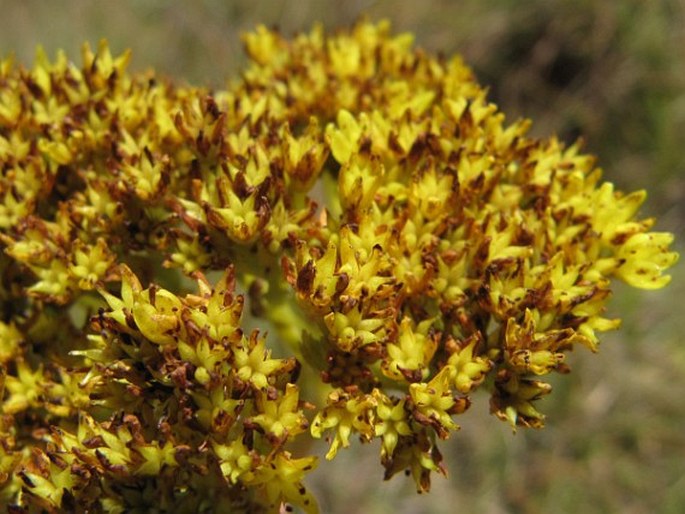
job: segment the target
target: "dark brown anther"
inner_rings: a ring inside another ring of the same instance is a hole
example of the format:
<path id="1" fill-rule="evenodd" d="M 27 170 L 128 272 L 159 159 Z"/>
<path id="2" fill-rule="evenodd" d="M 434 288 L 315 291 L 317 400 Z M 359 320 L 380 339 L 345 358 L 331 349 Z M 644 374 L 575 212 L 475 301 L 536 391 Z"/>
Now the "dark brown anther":
<path id="1" fill-rule="evenodd" d="M 309 260 L 297 275 L 297 280 L 296 287 L 299 292 L 305 295 L 309 295 L 312 291 L 313 284 L 316 273 L 316 269 L 313 260 Z"/>
<path id="2" fill-rule="evenodd" d="M 101 435 L 97 435 L 89 438 L 82 441 L 82 443 L 86 448 L 90 449 L 94 449 L 107 446 Z"/>

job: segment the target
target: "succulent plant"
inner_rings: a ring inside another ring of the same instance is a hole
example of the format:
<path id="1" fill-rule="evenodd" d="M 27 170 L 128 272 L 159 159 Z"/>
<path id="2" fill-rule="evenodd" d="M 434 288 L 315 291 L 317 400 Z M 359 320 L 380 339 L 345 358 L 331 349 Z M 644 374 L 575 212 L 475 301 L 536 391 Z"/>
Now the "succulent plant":
<path id="1" fill-rule="evenodd" d="M 5 59 L 0 64 L 0 224 L 2 412 L 0 418 L 0 503 L 15 512 L 172 512 L 277 511 L 290 503 L 316 513 L 316 500 L 303 483 L 318 461 L 307 442 L 325 436 L 330 460 L 356 437 L 363 443 L 378 439 L 386 479 L 401 471 L 412 475 L 419 491 L 429 490 L 431 473 L 446 471 L 437 443 L 459 429 L 456 418 L 469 409 L 471 393 L 482 388 L 491 395 L 491 412 L 515 428 L 544 426 L 536 401 L 552 391 L 544 376 L 569 371 L 564 356 L 578 345 L 597 351 L 599 332 L 616 328 L 620 320 L 603 317 L 614 277 L 638 288 L 657 289 L 669 283 L 663 271 L 676 261 L 671 234 L 649 231 L 655 220 L 636 217 L 646 193 L 618 193 L 579 146 L 528 136 L 529 120 L 507 123 L 461 58 L 441 59 L 414 48 L 410 34 L 393 35 L 388 24 L 362 21 L 348 31 L 326 36 L 320 26 L 289 40 L 261 26 L 243 38 L 251 64 L 222 91 L 176 85 L 151 73 L 128 73 L 129 52 L 114 58 L 104 42 L 94 51 L 85 45 L 80 68 L 60 52 L 53 62 L 40 49 L 30 70 Z M 315 393 L 301 386 L 302 367 L 317 381 Z M 284 343 L 290 355 L 274 356 L 275 341 Z"/>

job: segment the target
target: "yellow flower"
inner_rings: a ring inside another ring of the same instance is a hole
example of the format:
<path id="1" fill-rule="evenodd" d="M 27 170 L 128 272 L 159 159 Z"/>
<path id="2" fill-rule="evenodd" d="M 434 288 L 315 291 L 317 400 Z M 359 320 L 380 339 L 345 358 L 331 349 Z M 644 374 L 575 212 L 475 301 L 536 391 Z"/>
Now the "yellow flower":
<path id="1" fill-rule="evenodd" d="M 153 286 L 135 295 L 131 311 L 137 328 L 148 340 L 161 345 L 167 345 L 174 344 L 185 335 L 181 321 L 181 312 L 183 305 L 180 299 L 169 291 Z"/>
<path id="2" fill-rule="evenodd" d="M 139 475 L 158 476 L 163 466 L 177 467 L 178 463 L 175 456 L 177 450 L 170 441 L 166 441 L 163 445 L 153 440 L 151 443 L 136 446 L 135 450 L 141 455 L 143 462 L 134 472 Z"/>
<path id="3" fill-rule="evenodd" d="M 278 441 L 285 441 L 306 430 L 309 425 L 299 406 L 299 388 L 293 384 L 287 384 L 285 393 L 279 398 L 272 400 L 262 391 L 257 392 L 256 408 L 259 414 L 250 418 L 251 423 L 259 425 L 268 435 Z"/>
<path id="4" fill-rule="evenodd" d="M 481 356 L 474 356 L 474 351 L 478 341 L 475 337 L 472 341 L 465 341 L 462 347 L 456 349 L 450 356 L 447 363 L 451 367 L 452 375 L 456 389 L 462 394 L 466 394 L 479 385 L 485 378 L 486 373 L 491 370 L 492 364 L 488 359 Z"/>
<path id="5" fill-rule="evenodd" d="M 42 365 L 33 371 L 30 365 L 22 358 L 16 359 L 16 375 L 7 375 L 4 380 L 4 387 L 8 394 L 2 403 L 2 412 L 5 414 L 15 414 L 26 410 L 30 408 L 37 408 L 43 405 L 42 391 L 43 393 L 44 378 Z"/>
<path id="6" fill-rule="evenodd" d="M 31 468 L 20 471 L 19 475 L 27 488 L 36 496 L 45 500 L 54 508 L 60 508 L 63 504 L 63 497 L 75 488 L 81 486 L 82 480 L 76 475 L 72 473 L 70 467 L 64 462 L 57 461 L 50 462 L 47 455 L 40 451 L 34 453 L 34 462 Z"/>
<path id="7" fill-rule="evenodd" d="M 352 351 L 357 348 L 371 343 L 384 340 L 385 334 L 384 326 L 388 323 L 382 313 L 362 313 L 360 309 L 361 306 L 357 305 L 349 311 L 344 313 L 340 312 L 332 312 L 325 316 L 324 320 L 330 336 L 336 347 L 343 351 L 348 352 Z"/>
<path id="8" fill-rule="evenodd" d="M 521 379 L 516 375 L 504 374 L 496 382 L 496 390 L 491 400 L 491 411 L 499 418 L 509 423 L 514 431 L 519 426 L 541 428 L 544 424 L 545 416 L 536 409 L 533 403 L 551 392 L 551 386 L 547 383 L 535 380 Z"/>
<path id="9" fill-rule="evenodd" d="M 427 383 L 416 383 L 410 384 L 409 389 L 413 417 L 420 423 L 433 427 L 441 438 L 448 437 L 449 431 L 459 429 L 458 425 L 452 420 L 451 413 L 456 410 L 463 410 L 461 402 L 457 402 L 450 388 L 451 378 L 456 371 L 449 365 L 442 368 L 440 372 Z"/>
<path id="10" fill-rule="evenodd" d="M 282 43 L 278 35 L 274 32 L 269 30 L 263 25 L 259 25 L 254 32 L 244 34 L 242 38 L 248 53 L 253 60 L 262 65 L 266 65 L 273 61 L 280 53 Z"/>
<path id="11" fill-rule="evenodd" d="M 337 115 L 337 129 L 335 125 L 326 126 L 326 136 L 328 144 L 335 159 L 341 164 L 346 164 L 357 151 L 362 132 L 362 128 L 353 115 L 347 110 L 341 109 Z M 352 189 L 349 186 L 347 190 Z"/>
<path id="12" fill-rule="evenodd" d="M 373 408 L 376 404 L 376 399 L 370 395 L 351 396 L 339 390 L 335 390 L 328 395 L 326 407 L 317 414 L 311 425 L 310 431 L 313 437 L 320 438 L 326 430 L 335 429 L 335 434 L 325 459 L 332 460 L 340 447 L 346 448 L 350 445 L 349 438 L 354 432 L 359 433 L 361 437 L 369 440 L 376 434 L 372 422 Z"/>
<path id="13" fill-rule="evenodd" d="M 433 320 L 427 320 L 414 327 L 410 317 L 404 317 L 400 325 L 398 341 L 387 345 L 388 359 L 383 362 L 383 373 L 394 380 L 415 382 L 427 378 L 429 371 L 428 366 L 438 346 L 437 335 L 429 332 Z"/>
<path id="14" fill-rule="evenodd" d="M 615 254 L 618 261 L 616 275 L 632 286 L 647 289 L 660 289 L 670 282 L 670 276 L 661 273 L 678 261 L 678 254 L 674 252 L 669 252 L 668 248 L 674 240 L 673 235 L 669 233 L 640 233 L 631 236 L 619 249 Z"/>
<path id="15" fill-rule="evenodd" d="M 0 365 L 4 365 L 14 360 L 18 357 L 20 349 L 20 345 L 23 341 L 24 337 L 20 330 L 16 326 L 14 322 L 6 323 L 0 321 Z"/>
<path id="16" fill-rule="evenodd" d="M 375 435 L 382 438 L 382 459 L 386 459 L 391 457 L 396 447 L 401 436 L 410 436 L 412 431 L 405 407 L 406 403 L 405 399 L 400 400 L 387 397 L 378 389 L 373 389 L 372 394 L 377 401 L 376 412 L 376 419 L 374 424 L 375 430 Z"/>
<path id="17" fill-rule="evenodd" d="M 250 454 L 248 450 L 240 440 L 236 439 L 229 444 L 225 445 L 212 441 L 212 448 L 214 452 L 219 460 L 219 464 L 222 474 L 230 483 L 235 484 L 243 476 L 252 471 L 254 464 L 254 458 Z"/>
<path id="18" fill-rule="evenodd" d="M 115 257 L 108 248 L 104 239 L 100 238 L 94 246 L 77 245 L 78 249 L 73 252 L 74 260 L 74 264 L 70 265 L 69 271 L 74 278 L 78 279 L 78 284 L 81 289 L 86 290 L 93 289 L 99 281 L 103 279 L 106 273 L 115 261 Z"/>
<path id="19" fill-rule="evenodd" d="M 302 481 L 317 462 L 314 456 L 294 457 L 287 449 L 307 449 L 305 438 L 327 437 L 329 461 L 357 435 L 363 444 L 379 438 L 386 479 L 403 470 L 412 475 L 420 492 L 429 489 L 431 472 L 446 473 L 435 440 L 448 438 L 478 387 L 489 388 L 492 413 L 513 426 L 541 427 L 545 420 L 536 403 L 552 389 L 534 377 L 569 370 L 564 356 L 579 343 L 596 352 L 600 332 L 616 328 L 621 320 L 604 318 L 614 277 L 636 287 L 654 289 L 668 284 L 667 269 L 677 261 L 671 233 L 649 232 L 655 221 L 637 217 L 645 192 L 621 193 L 602 178 L 594 158 L 554 137 L 540 140 L 528 135 L 529 120 L 508 124 L 461 58 L 443 59 L 413 48 L 411 34 L 391 35 L 389 23 L 362 23 L 330 37 L 319 26 L 290 40 L 262 26 L 242 38 L 251 61 L 238 80 L 217 89 L 178 86 L 153 74 L 127 72 L 130 51 L 114 57 L 102 41 L 95 52 L 85 44 L 80 67 L 60 52 L 53 62 L 39 49 L 32 69 L 0 60 L 0 274 L 0 296 L 5 317 L 0 324 L 0 438 L 0 498 L 20 511 L 66 511 L 207 510 L 218 505 L 250 511 L 286 509 L 287 502 L 314 513 L 318 507 Z M 319 382 L 326 399 L 299 385 L 300 356 L 308 358 L 307 386 Z M 303 410 L 317 411 L 310 425 Z M 254 326 L 262 320 L 274 335 Z"/>
<path id="20" fill-rule="evenodd" d="M 236 375 L 242 380 L 251 384 L 257 389 L 264 390 L 269 384 L 270 377 L 274 376 L 279 370 L 291 368 L 290 363 L 283 359 L 271 359 L 271 351 L 266 349 L 264 338 L 260 337 L 255 333 L 249 339 L 245 339 L 243 347 L 236 349 L 234 356 Z"/>
<path id="21" fill-rule="evenodd" d="M 289 452 L 278 452 L 270 462 L 264 462 L 242 480 L 246 485 L 257 485 L 263 488 L 268 504 L 273 510 L 283 503 L 292 503 L 302 508 L 306 514 L 317 514 L 319 510 L 317 502 L 313 496 L 302 483 L 305 474 L 315 468 L 317 463 L 316 457 L 293 458 Z"/>

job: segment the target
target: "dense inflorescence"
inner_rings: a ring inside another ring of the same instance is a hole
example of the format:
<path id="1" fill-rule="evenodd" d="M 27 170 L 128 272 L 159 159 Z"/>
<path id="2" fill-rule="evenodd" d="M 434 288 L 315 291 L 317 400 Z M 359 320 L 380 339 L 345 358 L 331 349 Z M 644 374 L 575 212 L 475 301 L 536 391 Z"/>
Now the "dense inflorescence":
<path id="1" fill-rule="evenodd" d="M 2 407 L 0 419 L 0 503 L 16 512 L 274 511 L 288 502 L 315 513 L 317 504 L 302 482 L 317 463 L 305 442 L 326 436 L 329 460 L 355 436 L 366 442 L 378 439 L 386 478 L 406 470 L 421 491 L 429 489 L 429 473 L 445 471 L 436 442 L 459 428 L 454 419 L 469 408 L 471 393 L 479 387 L 490 392 L 492 413 L 514 426 L 542 427 L 536 401 L 551 391 L 543 376 L 568 370 L 564 354 L 578 345 L 597 350 L 597 333 L 617 327 L 618 320 L 603 318 L 613 276 L 639 288 L 662 288 L 669 280 L 661 272 L 675 262 L 671 234 L 648 232 L 654 221 L 635 219 L 645 193 L 622 194 L 601 179 L 594 158 L 552 139 L 527 137 L 528 121 L 507 124 L 460 58 L 439 59 L 413 48 L 410 35 L 391 36 L 388 24 L 359 23 L 348 32 L 326 37 L 318 27 L 289 41 L 262 26 L 243 39 L 251 61 L 240 78 L 221 91 L 176 86 L 149 73 L 128 74 L 128 52 L 114 59 L 103 43 L 95 52 L 85 45 L 80 68 L 60 53 L 52 62 L 40 51 L 31 70 L 3 60 L 0 66 L 0 241 L 4 251 L 0 261 Z M 247 299 L 252 317 L 264 319 L 293 356 L 273 357 L 264 333 L 247 329 L 242 314 Z M 315 371 L 322 394 L 305 399 L 298 381 L 302 365 Z"/>

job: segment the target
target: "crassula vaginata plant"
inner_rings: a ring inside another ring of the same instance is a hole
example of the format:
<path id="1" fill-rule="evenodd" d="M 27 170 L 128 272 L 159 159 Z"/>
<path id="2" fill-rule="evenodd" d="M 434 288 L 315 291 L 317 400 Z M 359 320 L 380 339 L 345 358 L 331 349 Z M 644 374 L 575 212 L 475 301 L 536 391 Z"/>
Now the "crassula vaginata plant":
<path id="1" fill-rule="evenodd" d="M 657 289 L 669 282 L 663 271 L 676 261 L 669 233 L 649 232 L 654 220 L 635 218 L 645 192 L 623 194 L 602 180 L 594 158 L 556 140 L 528 137 L 529 121 L 506 122 L 460 58 L 440 59 L 413 48 L 411 35 L 391 35 L 387 23 L 364 23 L 329 37 L 319 27 L 288 40 L 262 27 L 243 38 L 251 61 L 238 79 L 221 91 L 176 85 L 151 73 L 127 73 L 128 53 L 114 58 L 103 43 L 95 52 L 85 45 L 80 66 L 61 53 L 52 61 L 41 50 L 30 70 L 5 59 L 0 65 L 0 274 L 0 364 L 2 391 L 0 426 L 0 504 L 14 512 L 178 512 L 277 511 L 291 504 L 316 513 L 316 501 L 303 484 L 318 461 L 307 443 L 311 438 L 328 440 L 327 460 L 356 440 L 378 440 L 386 478 L 407 471 L 421 492 L 429 489 L 431 472 L 445 473 L 437 441 L 451 437 L 476 388 L 489 393 L 492 414 L 514 426 L 542 427 L 544 418 L 536 403 L 552 389 L 543 376 L 568 370 L 564 355 L 579 345 L 596 352 L 599 332 L 616 328 L 620 321 L 603 317 L 614 277 L 638 288 Z M 303 367 L 318 386 L 303 389 L 299 379 Z M 272 355 L 278 341 L 291 355 Z M 247 328 L 262 319 L 262 331 Z"/>

